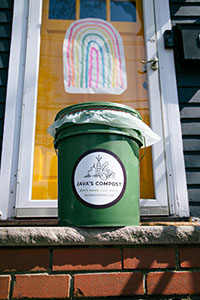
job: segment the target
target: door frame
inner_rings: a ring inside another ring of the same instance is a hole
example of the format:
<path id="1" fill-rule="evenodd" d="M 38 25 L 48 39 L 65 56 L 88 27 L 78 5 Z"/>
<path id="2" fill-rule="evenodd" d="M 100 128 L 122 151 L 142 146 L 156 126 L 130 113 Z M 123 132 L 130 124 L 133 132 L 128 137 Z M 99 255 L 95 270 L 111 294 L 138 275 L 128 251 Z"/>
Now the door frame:
<path id="1" fill-rule="evenodd" d="M 4 128 L 4 145 L 6 145 L 7 138 L 11 136 L 13 141 L 17 125 L 20 136 L 19 150 L 10 146 L 12 161 L 12 168 L 8 157 L 5 153 L 5 148 L 3 145 L 2 165 L 9 162 L 10 169 L 9 176 L 0 183 L 0 190 L 4 196 L 1 202 L 5 201 L 3 206 L 2 219 L 12 216 L 23 217 L 53 217 L 57 215 L 57 200 L 31 200 L 31 190 L 32 182 L 35 121 L 37 98 L 37 88 L 39 64 L 40 37 L 42 6 L 42 0 L 22 0 L 14 5 L 14 23 L 18 24 L 12 37 L 8 83 L 5 124 L 11 121 L 12 125 Z M 163 34 L 164 30 L 171 28 L 169 6 L 169 0 L 163 0 L 162 4 L 157 0 L 143 0 L 144 20 L 146 46 L 146 59 L 148 60 L 155 56 L 159 57 L 159 70 L 153 71 L 150 64 L 146 64 L 150 105 L 150 122 L 152 129 L 161 136 L 161 141 L 152 147 L 155 193 L 156 199 L 141 199 L 141 215 L 164 215 L 173 214 L 181 217 L 189 215 L 189 211 L 181 133 L 180 120 L 173 53 L 171 49 L 164 49 Z M 13 87 L 11 83 L 16 75 L 11 74 L 12 66 L 16 65 L 16 60 L 22 71 L 25 62 L 25 70 L 22 75 L 17 77 L 17 84 Z M 23 30 L 28 12 L 28 20 L 27 33 Z M 18 99 L 10 115 L 9 110 L 13 103 L 13 99 Z M 11 179 L 13 184 L 12 197 L 10 197 Z M 15 123 L 11 118 L 15 115 L 19 116 Z M 18 42 L 18 51 L 14 52 L 13 48 Z M 1 175 L 2 179 L 6 173 L 4 166 Z M 15 97 L 11 99 L 11 90 Z M 13 209 L 16 201 L 16 210 Z M 20 12 L 23 17 L 19 18 Z"/>

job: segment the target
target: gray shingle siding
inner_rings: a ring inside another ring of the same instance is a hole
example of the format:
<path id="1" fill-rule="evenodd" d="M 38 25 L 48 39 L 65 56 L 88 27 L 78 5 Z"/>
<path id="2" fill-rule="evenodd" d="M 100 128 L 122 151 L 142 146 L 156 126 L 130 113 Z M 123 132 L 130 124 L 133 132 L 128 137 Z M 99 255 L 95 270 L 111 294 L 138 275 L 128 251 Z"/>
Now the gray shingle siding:
<path id="1" fill-rule="evenodd" d="M 188 190 L 190 205 L 190 212 L 192 216 L 200 217 L 200 70 L 200 65 L 193 64 L 184 65 L 181 61 L 181 45 L 176 28 L 176 24 L 189 24 L 191 23 L 200 24 L 200 1 L 185 0 L 170 0 L 170 8 L 172 23 L 175 34 L 175 46 L 174 50 L 175 58 L 177 81 L 179 101 L 182 129 L 184 153 L 187 179 Z"/>
<path id="2" fill-rule="evenodd" d="M 0 0 L 0 159 L 1 157 L 2 139 L 3 133 L 4 113 L 5 109 L 6 91 L 8 72 L 9 55 L 10 49 L 11 32 L 12 28 L 12 24 L 13 6 L 14 0 Z"/>

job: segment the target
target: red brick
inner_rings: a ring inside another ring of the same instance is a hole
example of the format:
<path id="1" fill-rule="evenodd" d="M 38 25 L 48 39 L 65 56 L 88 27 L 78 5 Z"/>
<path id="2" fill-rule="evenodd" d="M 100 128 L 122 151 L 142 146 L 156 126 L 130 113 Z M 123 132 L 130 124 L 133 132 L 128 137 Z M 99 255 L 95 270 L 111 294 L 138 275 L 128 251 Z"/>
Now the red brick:
<path id="1" fill-rule="evenodd" d="M 134 269 L 153 268 L 164 268 L 175 267 L 175 251 L 173 248 L 163 247 L 150 247 L 146 248 L 125 248 L 124 251 L 124 268 L 127 269 Z"/>
<path id="2" fill-rule="evenodd" d="M 200 267 L 200 247 L 185 247 L 180 249 L 180 263 L 181 267 L 185 268 L 196 267 Z"/>
<path id="3" fill-rule="evenodd" d="M 127 296 L 134 295 L 143 294 L 143 274 L 141 273 L 100 273 L 96 274 L 80 274 L 74 276 L 74 295 L 77 297 L 90 297 L 123 296 Z"/>
<path id="4" fill-rule="evenodd" d="M 200 284 L 199 286 L 200 278 L 200 272 L 158 272 L 154 273 L 149 273 L 147 277 L 147 293 L 153 295 L 169 295 L 194 294 L 200 294 Z"/>
<path id="5" fill-rule="evenodd" d="M 3 276 L 5 275 L 1 275 L 0 278 L 0 299 L 9 299 L 10 285 L 11 277 L 9 275 Z"/>
<path id="6" fill-rule="evenodd" d="M 0 252 L 0 271 L 6 272 L 15 271 L 43 271 L 48 270 L 49 266 L 49 250 L 47 249 L 1 249 Z"/>
<path id="7" fill-rule="evenodd" d="M 30 275 L 16 275 L 16 280 L 14 285 L 13 298 L 24 298 L 22 297 L 31 298 L 38 298 L 36 299 L 45 298 L 53 298 L 55 299 L 60 298 L 64 298 L 69 297 L 69 286 L 70 276 L 68 275 L 58 275 L 36 274 L 32 274 Z"/>
<path id="8" fill-rule="evenodd" d="M 52 267 L 54 271 L 69 270 L 102 270 L 121 269 L 121 253 L 120 249 L 113 249 L 109 248 L 103 249 L 87 249 L 83 248 L 81 249 L 57 249 L 53 250 L 53 267 Z"/>

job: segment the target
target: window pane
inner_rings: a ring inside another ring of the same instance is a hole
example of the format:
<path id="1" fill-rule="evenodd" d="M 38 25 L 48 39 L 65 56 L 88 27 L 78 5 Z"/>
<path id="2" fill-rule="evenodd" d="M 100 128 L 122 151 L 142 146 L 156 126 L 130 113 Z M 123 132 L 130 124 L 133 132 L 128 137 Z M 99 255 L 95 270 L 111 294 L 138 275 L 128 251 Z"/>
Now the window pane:
<path id="1" fill-rule="evenodd" d="M 80 18 L 100 18 L 106 20 L 106 0 L 80 0 Z"/>
<path id="2" fill-rule="evenodd" d="M 130 22 L 136 22 L 136 7 L 135 2 L 131 1 L 121 1 L 111 0 L 111 21 Z"/>
<path id="3" fill-rule="evenodd" d="M 75 12 L 76 4 L 76 0 L 50 0 L 49 3 L 49 19 L 59 19 L 74 20 L 75 18 Z"/>
<path id="4" fill-rule="evenodd" d="M 141 0 L 137 2 L 137 21 L 124 23 L 120 22 L 115 22 L 115 27 L 119 32 L 124 42 L 124 53 L 126 62 L 127 84 L 127 88 L 121 95 L 103 94 L 86 94 L 66 93 L 64 89 L 63 74 L 63 42 L 66 30 L 71 23 L 61 20 L 55 22 L 49 21 L 46 22 L 46 8 L 49 0 L 43 0 L 43 19 L 40 58 L 39 79 L 36 126 L 34 164 L 33 169 L 33 180 L 32 199 L 49 200 L 57 198 L 57 157 L 53 145 L 53 138 L 47 134 L 47 129 L 53 122 L 58 111 L 69 105 L 85 102 L 100 101 L 104 101 L 120 103 L 133 107 L 140 113 L 145 123 L 149 124 L 149 112 L 147 86 L 146 84 L 147 78 L 140 61 L 145 58 L 145 49 L 143 29 L 142 2 Z M 140 171 L 141 199 L 154 199 L 154 188 L 151 158 L 151 148 L 147 147 L 146 154 L 140 163 Z M 83 1 L 79 1 L 84 4 L 91 8 L 93 4 L 105 3 L 105 1 Z M 97 31 L 105 37 L 107 33 L 102 30 L 100 23 Z M 87 24 L 82 23 L 83 27 L 83 31 L 87 29 Z M 87 10 L 93 12 L 96 10 L 92 8 Z M 84 17 L 92 17 L 95 15 L 87 15 Z M 113 47 L 113 54 L 115 51 L 115 47 Z M 142 157 L 144 148 L 141 152 Z M 72 57 L 74 52 L 72 51 Z"/>

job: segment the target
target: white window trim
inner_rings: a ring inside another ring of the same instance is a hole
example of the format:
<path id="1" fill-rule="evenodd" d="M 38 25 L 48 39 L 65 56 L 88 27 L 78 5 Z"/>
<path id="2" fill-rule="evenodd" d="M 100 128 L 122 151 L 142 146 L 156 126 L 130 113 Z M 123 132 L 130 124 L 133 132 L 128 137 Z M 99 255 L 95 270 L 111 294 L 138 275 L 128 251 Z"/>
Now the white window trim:
<path id="1" fill-rule="evenodd" d="M 164 140 L 163 123 L 162 119 L 161 110 L 159 78 L 159 71 L 157 70 L 155 71 L 151 69 L 151 64 L 146 64 L 148 84 L 148 90 L 149 108 L 150 120 L 151 128 L 161 137 L 161 141 L 152 146 L 152 154 L 153 172 L 155 195 L 155 199 L 141 199 L 140 207 L 141 209 L 141 215 L 169 215 L 168 200 L 167 183 L 166 176 L 165 155 Z M 143 0 L 144 29 L 146 49 L 146 61 L 150 60 L 154 57 L 158 57 L 157 50 L 157 45 L 156 30 L 154 22 L 151 21 L 154 20 L 154 5 L 153 1 Z"/>
<path id="2" fill-rule="evenodd" d="M 0 217 L 2 220 L 15 216 L 16 187 L 16 183 L 18 163 L 19 143 L 21 116 L 22 99 L 24 80 L 24 68 L 26 53 L 27 20 L 28 6 L 29 1 L 19 0 L 14 2 L 13 20 L 9 63 L 7 91 L 5 113 L 4 126 L 2 150 L 0 176 Z"/>
<path id="3" fill-rule="evenodd" d="M 184 159 L 183 146 L 181 126 L 180 117 L 178 96 L 176 80 L 176 75 L 173 49 L 165 49 L 164 44 L 164 31 L 172 29 L 171 24 L 169 4 L 169 0 L 158 1 L 160 0 L 154 0 L 154 6 L 156 19 L 157 33 L 157 41 L 159 60 L 160 68 L 159 68 L 161 96 L 165 139 L 166 162 L 168 187 L 170 202 L 169 201 L 170 208 L 170 212 L 172 215 L 176 215 L 180 217 L 185 217 L 189 216 L 189 204 L 187 188 L 186 175 Z"/>
<path id="4" fill-rule="evenodd" d="M 57 200 L 31 200 L 32 166 L 27 169 L 27 162 L 33 161 L 36 105 L 37 101 L 37 86 L 39 63 L 40 35 L 42 0 L 15 0 L 13 31 L 12 38 L 6 107 L 6 114 L 4 130 L 4 141 L 3 145 L 0 190 L 1 194 L 1 218 L 5 219 L 16 214 L 20 217 L 33 216 L 37 217 L 56 216 L 57 212 Z M 145 37 L 148 44 L 146 56 L 148 60 L 157 54 L 159 48 L 159 71 L 148 70 L 148 78 L 149 88 L 154 89 L 150 93 L 150 99 L 151 111 L 150 116 L 152 129 L 156 131 L 165 140 L 165 145 L 161 141 L 153 147 L 153 152 L 155 188 L 156 199 L 141 199 L 141 214 L 168 215 L 168 194 L 170 199 L 170 213 L 181 217 L 189 215 L 182 142 L 176 82 L 173 55 L 173 51 L 164 49 L 163 34 L 165 29 L 170 29 L 169 0 L 163 0 L 162 4 L 157 0 L 143 0 L 144 10 L 144 15 L 148 13 L 152 17 L 156 13 L 157 36 L 146 19 L 144 25 L 147 33 Z M 21 132 L 20 141 L 20 149 L 18 157 L 21 108 L 22 112 Z M 28 31 L 26 40 L 26 19 L 28 8 L 29 3 Z M 155 113 L 158 109 L 161 113 L 159 118 L 155 118 Z M 166 78 L 171 89 L 166 89 Z M 17 210 L 13 210 L 16 201 Z M 23 71 L 25 60 L 25 76 Z M 169 120 L 173 120 L 169 127 Z M 33 37 L 35 43 L 31 42 Z"/>
<path id="5" fill-rule="evenodd" d="M 19 217 L 29 216 L 40 217 L 44 217 L 46 216 L 51 217 L 57 215 L 57 200 L 31 200 L 32 188 L 33 164 L 32 162 L 27 169 L 27 162 L 33 161 L 34 153 L 35 129 L 37 102 L 37 86 L 39 71 L 40 41 L 41 22 L 42 12 L 42 0 L 30 0 L 29 3 L 30 7 L 29 9 L 27 43 L 25 75 L 24 91 L 23 96 L 23 105 L 21 135 L 20 145 L 24 144 L 20 148 L 19 157 L 18 180 L 16 202 L 16 215 Z"/>

